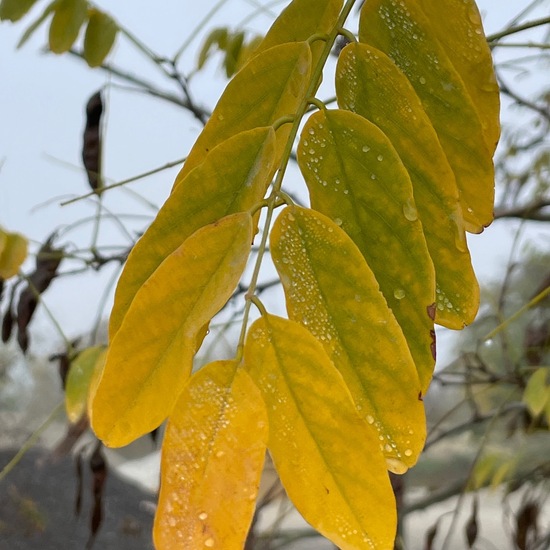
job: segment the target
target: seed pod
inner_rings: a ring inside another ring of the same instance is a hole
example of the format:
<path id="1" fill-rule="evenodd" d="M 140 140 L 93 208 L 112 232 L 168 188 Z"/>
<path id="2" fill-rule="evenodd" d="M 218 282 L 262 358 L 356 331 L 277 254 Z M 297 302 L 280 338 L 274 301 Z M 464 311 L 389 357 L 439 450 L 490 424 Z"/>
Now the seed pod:
<path id="1" fill-rule="evenodd" d="M 55 249 L 52 245 L 55 234 L 50 236 L 40 249 L 37 255 L 36 266 L 35 270 L 29 277 L 29 282 L 20 294 L 17 309 L 18 343 L 22 350 L 26 351 L 29 343 L 28 326 L 32 318 L 38 302 L 38 295 L 42 294 L 49 286 L 52 281 L 57 275 L 58 268 L 62 259 L 62 249 Z"/>
<path id="2" fill-rule="evenodd" d="M 103 110 L 103 104 L 100 91 L 98 91 L 89 98 L 86 108 L 86 123 L 83 136 L 82 158 L 87 175 L 89 184 L 92 190 L 99 192 L 102 186 L 101 175 L 101 118 Z"/>
<path id="3" fill-rule="evenodd" d="M 102 449 L 102 444 L 98 442 L 90 459 L 89 466 L 92 472 L 93 476 L 92 488 L 94 503 L 92 511 L 90 526 L 90 536 L 87 544 L 87 548 L 91 548 L 103 519 L 103 504 L 102 499 L 105 482 L 107 475 L 107 469 L 105 460 Z"/>

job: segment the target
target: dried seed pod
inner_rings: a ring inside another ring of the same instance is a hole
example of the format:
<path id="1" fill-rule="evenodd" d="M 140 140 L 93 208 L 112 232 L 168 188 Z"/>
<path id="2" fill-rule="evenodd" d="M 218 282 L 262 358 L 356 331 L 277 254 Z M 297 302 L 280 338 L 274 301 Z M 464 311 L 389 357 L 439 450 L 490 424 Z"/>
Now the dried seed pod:
<path id="1" fill-rule="evenodd" d="M 90 526 L 90 536 L 87 545 L 87 549 L 91 548 L 103 519 L 103 493 L 105 482 L 107 475 L 107 468 L 106 463 L 102 449 L 102 443 L 98 442 L 90 458 L 89 466 L 93 475 L 92 489 L 94 502 L 92 512 Z"/>
<path id="2" fill-rule="evenodd" d="M 102 186 L 101 175 L 101 118 L 103 110 L 103 104 L 101 94 L 99 91 L 89 98 L 86 108 L 86 122 L 83 137 L 82 159 L 87 175 L 89 184 L 92 190 L 99 192 Z"/>
<path id="3" fill-rule="evenodd" d="M 17 310 L 18 342 L 22 350 L 26 351 L 29 343 L 28 326 L 32 318 L 38 302 L 38 296 L 46 290 L 57 275 L 57 271 L 63 256 L 62 249 L 57 249 L 52 246 L 55 235 L 54 233 L 47 240 L 40 249 L 37 255 L 35 271 L 29 277 L 29 281 L 20 295 Z"/>

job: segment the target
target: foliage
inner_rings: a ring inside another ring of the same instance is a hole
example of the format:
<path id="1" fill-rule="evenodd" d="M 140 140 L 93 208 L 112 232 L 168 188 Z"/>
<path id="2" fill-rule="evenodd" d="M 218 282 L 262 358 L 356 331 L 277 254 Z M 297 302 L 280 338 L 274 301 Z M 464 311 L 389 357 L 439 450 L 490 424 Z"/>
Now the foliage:
<path id="1" fill-rule="evenodd" d="M 396 528 L 395 501 L 386 470 L 402 474 L 417 462 L 426 437 L 422 397 L 428 390 L 435 360 L 434 322 L 457 330 L 473 321 L 479 305 L 479 293 L 464 232 L 479 232 L 491 222 L 494 198 L 492 155 L 498 139 L 498 90 L 477 7 L 471 1 L 368 1 L 361 9 L 358 40 L 343 26 L 355 2 L 293 0 L 258 45 L 253 39 L 243 48 L 244 33 L 218 29 L 207 37 L 197 65 L 202 68 L 214 45 L 225 52 L 225 74 L 234 75 L 189 154 L 168 199 L 149 228 L 131 250 L 117 288 L 106 355 L 97 346 L 72 355 L 66 389 L 68 415 L 75 420 L 87 406 L 93 430 L 109 446 L 122 446 L 168 421 L 163 445 L 162 484 L 154 536 L 158 548 L 177 547 L 183 539 L 191 547 L 243 547 L 251 521 L 266 446 L 288 494 L 307 521 L 342 548 L 392 548 Z M 120 26 L 86 2 L 52 2 L 39 22 L 51 12 L 50 49 L 67 52 L 87 19 L 83 56 L 92 67 L 102 65 Z M 193 373 L 193 361 L 217 313 L 244 295 L 241 335 L 229 361 L 210 362 Z M 289 320 L 268 313 L 260 298 L 260 271 L 269 252 L 284 290 Z M 91 188 L 98 197 L 106 190 L 101 178 L 99 120 L 91 121 L 89 111 L 84 159 Z M 328 60 L 340 35 L 351 42 L 340 52 L 334 78 L 338 109 L 315 97 Z M 284 177 L 300 127 L 296 157 L 309 193 L 310 209 L 293 200 Z M 523 399 L 536 417 L 548 402 L 534 381 L 527 384 Z M 0 5 L 1 17 L 14 20 L 24 15 L 5 0 Z M 201 120 L 204 116 L 187 95 L 186 106 Z M 55 276 L 60 261 L 55 249 L 43 250 L 57 261 L 49 281 Z M 262 317 L 250 324 L 252 304 Z M 249 281 L 243 274 L 248 264 L 253 275 Z M 236 503 L 228 516 L 225 502 Z"/>

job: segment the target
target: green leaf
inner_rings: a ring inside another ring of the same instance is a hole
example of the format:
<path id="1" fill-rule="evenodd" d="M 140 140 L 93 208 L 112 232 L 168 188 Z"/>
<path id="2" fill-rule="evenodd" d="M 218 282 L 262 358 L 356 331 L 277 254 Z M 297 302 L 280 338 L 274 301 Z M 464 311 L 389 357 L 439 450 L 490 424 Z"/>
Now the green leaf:
<path id="1" fill-rule="evenodd" d="M 281 13 L 271 26 L 256 52 L 259 53 L 281 44 L 308 40 L 311 36 L 330 33 L 337 22 L 343 4 L 343 0 L 293 0 Z M 325 44 L 320 40 L 311 44 L 313 55 L 313 65 L 318 61 Z"/>
<path id="2" fill-rule="evenodd" d="M 337 66 L 336 87 L 339 105 L 363 116 L 375 124 L 388 136 L 400 157 L 411 178 L 416 205 L 436 273 L 437 291 L 436 322 L 449 328 L 460 329 L 474 320 L 479 306 L 479 287 L 473 270 L 465 236 L 455 177 L 440 144 L 436 133 L 414 89 L 406 77 L 386 55 L 369 45 L 355 43 L 347 46 L 341 53 Z"/>
<path id="3" fill-rule="evenodd" d="M 80 30 L 87 17 L 88 11 L 88 4 L 87 0 L 58 0 L 54 7 L 54 13 L 49 31 L 49 46 L 51 51 L 58 54 L 64 53 L 69 50 L 77 38 Z"/>
<path id="4" fill-rule="evenodd" d="M 207 36 L 199 53 L 197 64 L 198 69 L 202 68 L 208 59 L 214 46 L 218 46 L 218 48 L 222 50 L 226 48 L 228 37 L 228 28 L 216 28 Z"/>
<path id="5" fill-rule="evenodd" d="M 396 520 L 395 502 L 376 430 L 360 419 L 343 380 L 318 341 L 298 323 L 267 314 L 251 326 L 244 348 L 244 365 L 260 389 L 266 404 L 270 428 L 268 446 L 278 473 L 288 495 L 298 510 L 309 523 L 343 550 L 362 548 L 392 548 L 395 536 Z"/>
<path id="6" fill-rule="evenodd" d="M 280 45 L 255 57 L 237 73 L 227 86 L 205 127 L 192 148 L 182 169 L 176 178 L 175 187 L 179 184 L 191 170 L 200 164 L 214 147 L 238 133 L 259 127 L 271 125 L 281 118 L 295 112 L 298 106 L 303 100 L 309 84 L 311 65 L 311 50 L 306 42 Z M 277 144 L 276 165 L 280 159 L 290 131 L 290 124 L 284 124 L 277 131 Z"/>
<path id="7" fill-rule="evenodd" d="M 494 171 L 490 152 L 486 145 L 482 127 L 476 108 L 461 78 L 438 39 L 432 27 L 438 24 L 438 20 L 426 18 L 416 0 L 404 0 L 397 2 L 390 0 L 370 0 L 364 4 L 361 13 L 359 31 L 360 40 L 373 46 L 386 53 L 407 76 L 419 97 L 437 133 L 442 146 L 456 177 L 466 229 L 471 232 L 478 233 L 493 220 L 494 184 Z"/>
<path id="8" fill-rule="evenodd" d="M 90 67 L 96 67 L 100 66 L 113 47 L 118 30 L 118 24 L 107 14 L 94 8 L 90 12 L 89 19 L 85 35 L 84 44 L 84 57 Z"/>
<path id="9" fill-rule="evenodd" d="M 79 353 L 71 363 L 66 382 L 65 391 L 65 407 L 69 421 L 73 423 L 78 421 L 86 410 L 93 378 L 96 373 L 100 372 L 103 366 L 105 358 L 106 350 L 104 346 L 97 346 L 86 349 Z"/>
<path id="10" fill-rule="evenodd" d="M 27 256 L 28 248 L 28 242 L 25 237 L 18 233 L 7 232 L 0 227 L 0 279 L 7 279 L 16 275 Z"/>
<path id="11" fill-rule="evenodd" d="M 484 137 L 489 153 L 493 154 L 500 136 L 500 98 L 499 89 L 494 70 L 491 52 L 484 33 L 481 16 L 474 0 L 419 0 L 419 4 L 425 14 L 430 18 L 435 35 L 445 50 L 455 69 L 460 76 L 471 98 L 481 122 Z M 447 17 L 450 12 L 454 17 Z"/>
<path id="12" fill-rule="evenodd" d="M 190 374 L 198 333 L 225 304 L 234 290 L 246 265 L 252 239 L 252 219 L 249 213 L 238 213 L 226 217 L 193 233 L 183 244 L 167 257 L 137 293 L 119 330 L 111 341 L 102 375 L 93 398 L 91 410 L 91 424 L 98 437 L 110 446 L 122 446 L 159 426 L 170 413 Z"/>
<path id="13" fill-rule="evenodd" d="M 162 448 L 161 486 L 154 528 L 155 547 L 159 550 L 178 548 L 243 548 L 254 512 L 255 502 L 264 460 L 268 433 L 267 415 L 260 393 L 246 372 L 238 368 L 235 361 L 209 363 L 191 377 L 168 422 Z"/>
<path id="14" fill-rule="evenodd" d="M 33 6 L 37 0 L 2 0 L 0 4 L 0 20 L 7 20 L 15 22 L 22 18 Z"/>
<path id="15" fill-rule="evenodd" d="M 288 207 L 279 216 L 272 230 L 270 252 L 284 287 L 289 318 L 301 323 L 320 341 L 349 388 L 360 416 L 378 429 L 382 448 L 390 470 L 401 473 L 416 463 L 425 441 L 425 419 L 423 403 L 418 399 L 421 388 L 416 369 L 401 329 L 380 291 L 375 278 L 359 250 L 347 234 L 330 219 L 310 209 Z"/>
<path id="16" fill-rule="evenodd" d="M 424 237 L 422 226 L 417 215 L 410 178 L 389 140 L 376 126 L 357 114 L 341 110 L 317 111 L 309 118 L 303 130 L 298 149 L 298 161 L 310 193 L 312 207 L 331 218 L 347 232 L 359 248 L 374 274 L 382 292 L 402 329 L 417 368 L 423 392 L 427 389 L 433 372 L 435 349 L 433 326 L 435 291 L 435 275 Z"/>
<path id="17" fill-rule="evenodd" d="M 550 401 L 550 367 L 540 367 L 531 376 L 525 388 L 523 396 L 523 401 L 527 406 L 532 415 L 535 417 L 539 416 L 545 409 Z"/>
<path id="18" fill-rule="evenodd" d="M 175 188 L 152 224 L 131 251 L 117 287 L 114 306 L 111 314 L 109 330 L 111 340 L 119 328 L 128 309 L 138 290 L 153 273 L 165 258 L 196 230 L 231 213 L 249 210 L 262 199 L 274 174 L 275 134 L 271 127 L 263 127 L 238 134 L 222 143 L 211 151 L 202 164 L 194 170 Z"/>

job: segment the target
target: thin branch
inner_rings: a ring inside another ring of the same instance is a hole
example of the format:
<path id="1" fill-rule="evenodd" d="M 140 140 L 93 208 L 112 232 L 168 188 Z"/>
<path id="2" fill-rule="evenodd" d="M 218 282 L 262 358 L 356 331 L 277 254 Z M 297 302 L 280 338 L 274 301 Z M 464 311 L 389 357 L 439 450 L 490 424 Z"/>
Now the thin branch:
<path id="1" fill-rule="evenodd" d="M 499 32 L 488 36 L 487 41 L 492 45 L 491 43 L 516 33 L 548 24 L 550 24 L 550 17 L 546 17 L 539 19 L 535 20 L 513 27 L 505 29 Z"/>
<path id="2" fill-rule="evenodd" d="M 544 212 L 543 209 L 550 206 L 550 199 L 539 199 L 525 205 L 515 206 L 509 208 L 503 207 L 499 207 L 495 209 L 495 213 L 494 215 L 495 219 L 512 218 L 517 218 L 526 220 L 539 221 L 545 222 L 550 221 L 550 212 Z"/>
<path id="3" fill-rule="evenodd" d="M 508 96 L 519 104 L 528 108 L 536 112 L 542 116 L 550 122 L 550 110 L 546 107 L 541 106 L 527 99 L 520 96 L 515 92 L 513 91 L 499 78 L 500 92 Z"/>

